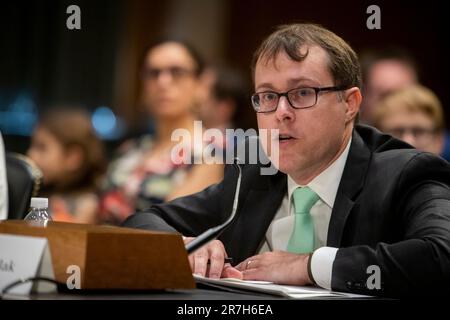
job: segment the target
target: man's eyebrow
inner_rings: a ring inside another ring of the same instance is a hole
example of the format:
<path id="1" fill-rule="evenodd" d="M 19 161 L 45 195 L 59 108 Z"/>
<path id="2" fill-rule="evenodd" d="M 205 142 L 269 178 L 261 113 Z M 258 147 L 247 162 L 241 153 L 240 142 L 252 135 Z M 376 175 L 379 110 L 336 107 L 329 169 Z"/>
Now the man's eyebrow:
<path id="1" fill-rule="evenodd" d="M 288 84 L 291 85 L 295 85 L 299 84 L 303 82 L 306 82 L 312 85 L 317 84 L 319 83 L 313 79 L 305 77 L 299 77 L 297 78 L 293 78 L 288 80 Z"/>
<path id="2" fill-rule="evenodd" d="M 301 85 L 302 82 L 306 82 L 308 86 L 309 85 L 318 85 L 319 83 L 313 79 L 305 77 L 299 77 L 297 78 L 292 78 L 288 80 L 288 85 L 289 87 L 299 85 Z M 270 83 L 260 83 L 256 88 L 256 92 L 263 90 L 270 91 L 276 91 L 275 87 Z"/>
<path id="3" fill-rule="evenodd" d="M 263 84 L 259 84 L 256 88 L 256 92 L 261 91 L 261 88 L 263 88 L 263 90 L 275 90 L 274 86 L 270 83 L 261 83 Z"/>

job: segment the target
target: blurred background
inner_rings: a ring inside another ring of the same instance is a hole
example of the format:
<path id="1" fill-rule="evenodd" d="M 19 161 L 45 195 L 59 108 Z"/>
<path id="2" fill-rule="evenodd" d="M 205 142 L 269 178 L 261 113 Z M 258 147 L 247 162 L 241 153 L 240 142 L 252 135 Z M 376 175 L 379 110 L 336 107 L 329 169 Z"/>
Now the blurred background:
<path id="1" fill-rule="evenodd" d="M 408 1 L 339 1 L 247 0 L 177 0 L 157 1 L 135 0 L 18 0 L 2 3 L 0 13 L 0 126 L 6 150 L 24 153 L 28 148 L 33 127 L 40 113 L 57 105 L 82 106 L 88 110 L 97 133 L 106 143 L 109 151 L 126 139 L 152 130 L 152 124 L 147 121 L 138 102 L 140 65 L 144 48 L 151 42 L 161 36 L 171 36 L 187 39 L 204 55 L 209 63 L 230 65 L 241 70 L 250 82 L 250 63 L 253 52 L 264 37 L 273 31 L 276 25 L 301 21 L 308 21 L 322 24 L 347 40 L 358 53 L 369 49 L 398 46 L 408 50 L 418 66 L 420 82 L 435 92 L 442 102 L 447 126 L 450 120 L 448 109 L 450 98 L 447 79 L 450 52 L 447 44 L 448 14 L 442 1 L 428 1 L 415 4 Z M 381 8 L 381 30 L 370 30 L 366 27 L 367 7 L 375 3 Z M 81 10 L 81 30 L 66 29 L 67 6 L 77 4 Z M 238 119 L 236 126 L 246 128 L 255 126 L 254 114 L 248 102 L 248 107 Z"/>

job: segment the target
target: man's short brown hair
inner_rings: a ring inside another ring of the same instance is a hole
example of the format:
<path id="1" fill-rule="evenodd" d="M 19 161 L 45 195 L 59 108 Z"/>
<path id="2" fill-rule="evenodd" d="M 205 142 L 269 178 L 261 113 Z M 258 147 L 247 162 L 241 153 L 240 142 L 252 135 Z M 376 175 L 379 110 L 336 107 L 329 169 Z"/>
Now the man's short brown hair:
<path id="1" fill-rule="evenodd" d="M 353 87 L 361 88 L 362 83 L 360 66 L 357 55 L 351 47 L 341 38 L 332 32 L 316 24 L 302 23 L 296 24 L 278 26 L 277 30 L 266 38 L 254 54 L 252 62 L 252 74 L 254 78 L 255 67 L 258 61 L 264 59 L 266 63 L 276 58 L 279 52 L 285 52 L 293 61 L 301 61 L 305 59 L 308 54 L 307 50 L 305 54 L 300 53 L 301 48 L 315 45 L 324 49 L 327 53 L 329 57 L 329 70 L 334 79 L 336 86 Z"/>

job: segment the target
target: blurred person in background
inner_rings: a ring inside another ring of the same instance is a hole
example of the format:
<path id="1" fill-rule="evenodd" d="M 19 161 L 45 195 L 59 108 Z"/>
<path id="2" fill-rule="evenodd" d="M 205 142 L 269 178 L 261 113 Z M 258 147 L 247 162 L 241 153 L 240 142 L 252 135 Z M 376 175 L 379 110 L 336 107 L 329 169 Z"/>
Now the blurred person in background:
<path id="1" fill-rule="evenodd" d="M 395 47 L 378 50 L 367 51 L 362 54 L 360 59 L 362 68 L 364 85 L 363 92 L 364 97 L 360 115 L 360 121 L 370 125 L 374 125 L 374 116 L 379 101 L 391 93 L 414 85 L 419 84 L 419 69 L 415 60 L 409 52 L 404 49 Z M 450 160 L 450 133 L 445 129 L 443 133 L 442 149 L 440 153 L 446 160 Z"/>
<path id="2" fill-rule="evenodd" d="M 55 221 L 60 221 L 92 224 L 96 222 L 98 207 L 98 200 L 97 193 L 105 166 L 104 152 L 102 143 L 95 133 L 88 114 L 80 110 L 72 109 L 55 109 L 47 113 L 39 120 L 32 136 L 32 140 L 28 155 L 43 172 L 43 181 L 42 196 L 49 197 L 49 209 Z"/>
<path id="3" fill-rule="evenodd" d="M 414 85 L 394 92 L 387 96 L 376 104 L 373 115 L 374 125 L 382 131 L 387 133 L 408 143 L 420 150 L 430 152 L 439 155 L 442 153 L 444 140 L 444 125 L 443 110 L 440 102 L 437 96 L 430 90 L 420 85 Z"/>
<path id="4" fill-rule="evenodd" d="M 360 118 L 361 122 L 371 125 L 373 124 L 373 115 L 377 103 L 385 96 L 394 91 L 416 84 L 418 81 L 418 72 L 416 64 L 412 56 L 406 51 L 400 48 L 387 48 L 382 50 L 372 51 L 368 51 L 362 54 L 360 59 L 362 68 L 364 89 L 363 92 L 364 99 L 360 114 Z"/>
<path id="5" fill-rule="evenodd" d="M 242 74 L 238 70 L 225 66 L 209 67 L 204 76 L 205 86 L 203 100 L 199 107 L 199 117 L 203 122 L 203 127 L 217 129 L 221 131 L 224 138 L 220 141 L 214 141 L 219 147 L 224 149 L 232 146 L 239 141 L 228 141 L 225 137 L 226 129 L 230 129 L 239 128 L 239 119 L 244 116 L 243 112 L 246 108 L 250 108 L 249 101 L 249 86 Z M 239 139 L 239 136 L 236 135 L 234 139 Z"/>
<path id="6" fill-rule="evenodd" d="M 121 147 L 115 160 L 109 166 L 103 188 L 100 222 L 110 224 L 118 224 L 134 212 L 147 209 L 154 204 L 197 192 L 218 181 L 223 177 L 223 166 L 218 164 L 204 164 L 201 146 L 186 145 L 190 148 L 191 162 L 176 164 L 171 157 L 172 150 L 179 142 L 171 140 L 172 133 L 178 129 L 184 129 L 193 137 L 194 125 L 203 83 L 201 77 L 204 67 L 204 61 L 196 50 L 184 41 L 172 40 L 163 40 L 149 47 L 145 52 L 142 68 L 142 103 L 155 125 L 156 132 L 154 136 L 146 135 L 132 141 L 128 141 Z M 177 154 L 184 159 L 187 154 Z M 192 164 L 196 161 L 201 164 Z"/>

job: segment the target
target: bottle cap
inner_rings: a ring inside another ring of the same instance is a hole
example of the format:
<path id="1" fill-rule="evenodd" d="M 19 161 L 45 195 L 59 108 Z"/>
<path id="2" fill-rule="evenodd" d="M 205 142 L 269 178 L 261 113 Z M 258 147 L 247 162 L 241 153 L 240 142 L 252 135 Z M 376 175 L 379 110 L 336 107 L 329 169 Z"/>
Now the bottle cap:
<path id="1" fill-rule="evenodd" d="M 30 207 L 35 208 L 39 208 L 37 209 L 44 208 L 48 208 L 48 198 L 42 198 L 32 197 L 31 200 Z"/>

